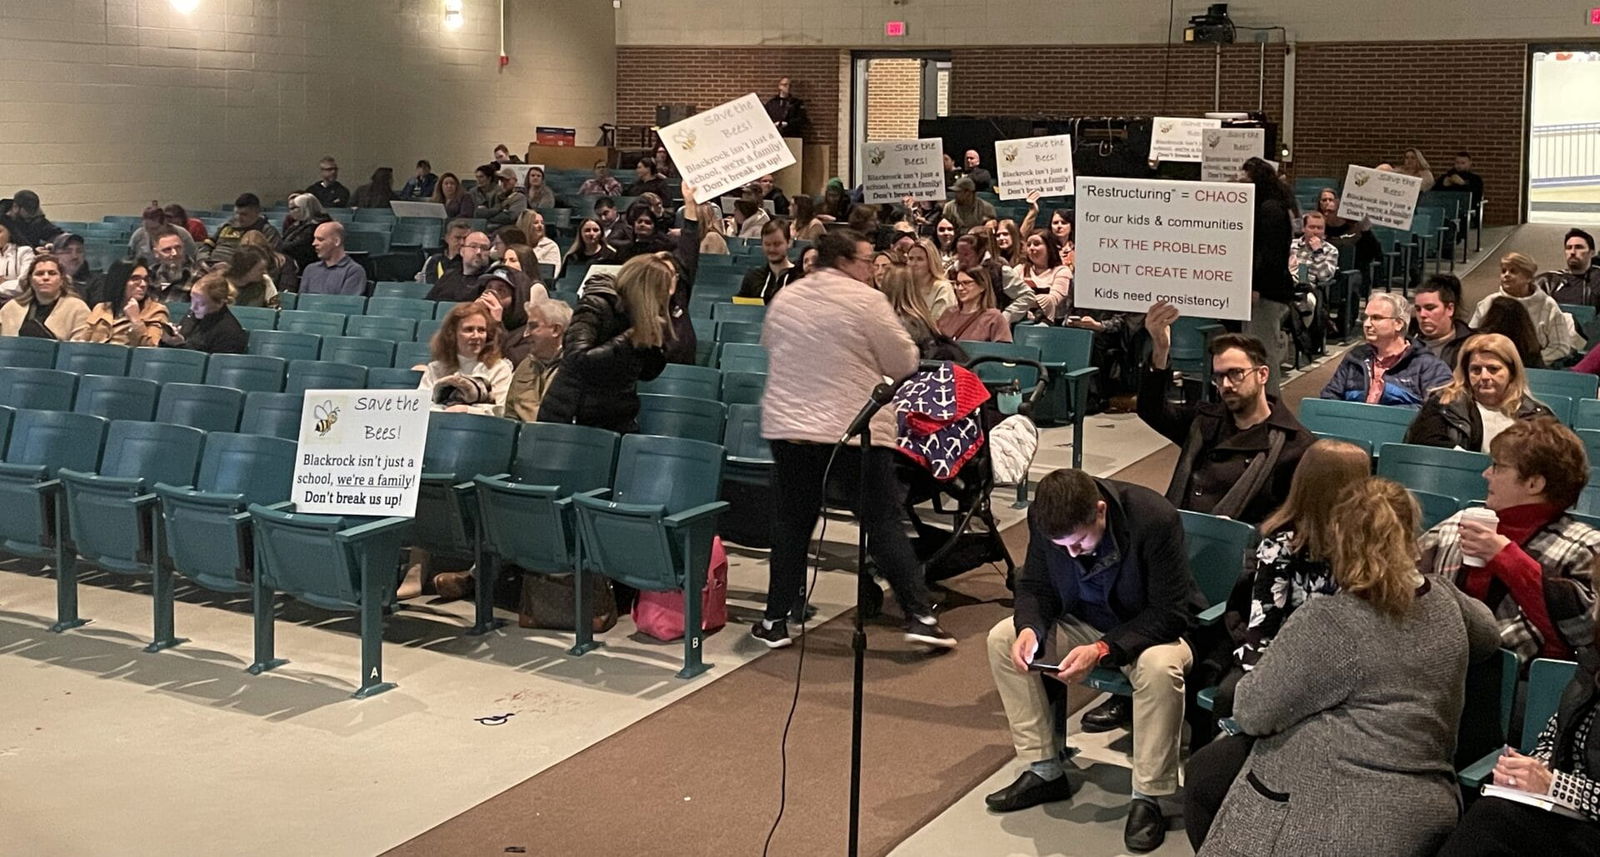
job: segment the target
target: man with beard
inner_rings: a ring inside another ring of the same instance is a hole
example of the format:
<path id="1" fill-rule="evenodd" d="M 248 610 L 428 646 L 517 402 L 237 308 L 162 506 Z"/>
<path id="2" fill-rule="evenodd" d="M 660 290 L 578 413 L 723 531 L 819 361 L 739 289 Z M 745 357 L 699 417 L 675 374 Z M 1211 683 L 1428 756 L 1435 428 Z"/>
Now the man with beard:
<path id="1" fill-rule="evenodd" d="M 441 276 L 426 296 L 427 300 L 458 302 L 474 301 L 481 291 L 479 277 L 489 268 L 492 261 L 490 257 L 491 241 L 483 231 L 472 231 L 467 235 L 460 248 L 461 267 L 448 270 Z"/>
<path id="2" fill-rule="evenodd" d="M 1566 233 L 1563 247 L 1566 270 L 1546 272 L 1539 275 L 1535 282 L 1536 287 L 1547 292 L 1560 304 L 1586 305 L 1600 308 L 1600 269 L 1593 265 L 1595 246 L 1594 237 L 1583 229 L 1573 228 Z"/>
<path id="3" fill-rule="evenodd" d="M 193 283 L 205 272 L 187 257 L 182 239 L 176 226 L 168 224 L 160 227 L 153 239 L 153 249 L 154 257 L 149 274 L 148 294 L 162 301 L 188 301 Z"/>

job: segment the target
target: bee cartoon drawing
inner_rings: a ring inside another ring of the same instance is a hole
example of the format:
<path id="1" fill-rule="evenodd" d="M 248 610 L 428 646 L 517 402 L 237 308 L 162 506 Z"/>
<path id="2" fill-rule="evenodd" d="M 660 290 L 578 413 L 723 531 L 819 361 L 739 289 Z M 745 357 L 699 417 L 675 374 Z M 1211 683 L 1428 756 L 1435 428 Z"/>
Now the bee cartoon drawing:
<path id="1" fill-rule="evenodd" d="M 326 436 L 337 422 L 339 414 L 339 409 L 332 405 L 331 401 L 326 401 L 315 406 L 313 412 L 316 419 L 314 426 L 319 436 Z"/>
<path id="2" fill-rule="evenodd" d="M 674 140 L 686 151 L 691 151 L 695 148 L 697 141 L 697 136 L 693 130 L 688 128 L 680 128 L 673 135 Z"/>
<path id="3" fill-rule="evenodd" d="M 1168 134 L 1174 129 L 1174 123 L 1170 122 L 1165 122 L 1160 124 L 1159 131 L 1162 135 Z"/>
<path id="4" fill-rule="evenodd" d="M 870 163 L 876 166 L 882 163 L 886 156 L 886 150 L 876 147 L 870 148 L 868 154 Z"/>
<path id="5" fill-rule="evenodd" d="M 1220 134 L 1214 131 L 1207 133 L 1205 143 L 1208 148 L 1216 148 L 1220 143 Z"/>
<path id="6" fill-rule="evenodd" d="M 1019 149 L 1014 146 L 1007 146 L 1002 149 L 1002 156 L 1004 161 L 1008 163 L 1014 162 L 1019 153 Z"/>
<path id="7" fill-rule="evenodd" d="M 1371 173 L 1359 173 L 1354 177 L 1353 182 L 1355 186 L 1360 187 L 1364 186 L 1368 182 L 1371 177 Z"/>

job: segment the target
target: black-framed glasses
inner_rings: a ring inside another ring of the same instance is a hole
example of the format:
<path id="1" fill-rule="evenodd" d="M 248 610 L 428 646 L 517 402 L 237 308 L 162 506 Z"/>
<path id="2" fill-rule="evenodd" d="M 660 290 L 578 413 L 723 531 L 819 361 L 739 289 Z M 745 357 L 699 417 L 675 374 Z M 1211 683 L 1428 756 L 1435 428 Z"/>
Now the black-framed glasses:
<path id="1" fill-rule="evenodd" d="M 1211 376 L 1211 381 L 1213 385 L 1221 387 L 1225 381 L 1234 386 L 1238 386 L 1251 373 L 1266 367 L 1256 366 L 1246 368 L 1237 368 L 1213 372 Z"/>

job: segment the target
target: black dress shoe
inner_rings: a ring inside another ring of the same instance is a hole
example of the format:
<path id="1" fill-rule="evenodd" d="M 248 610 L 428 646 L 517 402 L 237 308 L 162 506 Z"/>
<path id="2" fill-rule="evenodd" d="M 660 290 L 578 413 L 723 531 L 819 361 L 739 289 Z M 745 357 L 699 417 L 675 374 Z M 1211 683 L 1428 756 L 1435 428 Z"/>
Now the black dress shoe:
<path id="1" fill-rule="evenodd" d="M 1138 854 L 1147 853 L 1156 849 L 1163 843 L 1166 831 L 1166 820 L 1158 804 L 1153 801 L 1140 798 L 1136 798 L 1130 801 L 1129 814 L 1125 825 L 1124 838 L 1125 847 L 1131 852 Z"/>
<path id="2" fill-rule="evenodd" d="M 985 800 L 988 807 L 997 812 L 1009 812 L 1028 808 L 1051 802 L 1067 800 L 1071 797 L 1072 787 L 1065 774 L 1052 780 L 1046 780 L 1031 770 L 1026 770 L 1009 786 L 986 796 Z"/>
<path id="3" fill-rule="evenodd" d="M 1084 714 L 1082 720 L 1082 730 L 1087 733 L 1099 733 L 1121 728 L 1132 728 L 1132 698 L 1123 696 L 1113 695 L 1109 700 Z"/>

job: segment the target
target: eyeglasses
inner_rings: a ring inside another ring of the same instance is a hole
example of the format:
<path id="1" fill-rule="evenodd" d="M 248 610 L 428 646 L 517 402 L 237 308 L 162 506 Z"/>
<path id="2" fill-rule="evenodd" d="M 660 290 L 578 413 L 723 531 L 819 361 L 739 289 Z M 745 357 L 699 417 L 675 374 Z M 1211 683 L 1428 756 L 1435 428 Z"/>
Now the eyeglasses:
<path id="1" fill-rule="evenodd" d="M 1211 378 L 1212 384 L 1218 387 L 1223 386 L 1224 381 L 1234 386 L 1240 385 L 1249 374 L 1265 367 L 1257 366 L 1246 368 L 1236 368 L 1212 373 Z"/>
<path id="2" fill-rule="evenodd" d="M 482 251 L 486 251 L 491 249 L 490 244 L 478 243 L 466 243 L 462 246 L 469 248 Z"/>

